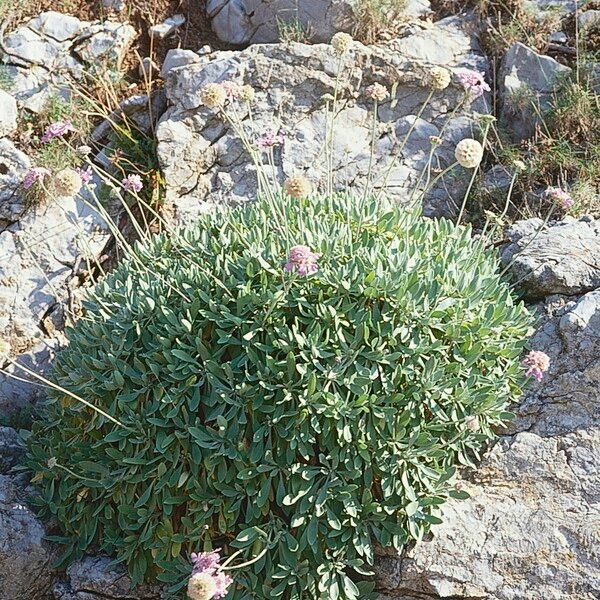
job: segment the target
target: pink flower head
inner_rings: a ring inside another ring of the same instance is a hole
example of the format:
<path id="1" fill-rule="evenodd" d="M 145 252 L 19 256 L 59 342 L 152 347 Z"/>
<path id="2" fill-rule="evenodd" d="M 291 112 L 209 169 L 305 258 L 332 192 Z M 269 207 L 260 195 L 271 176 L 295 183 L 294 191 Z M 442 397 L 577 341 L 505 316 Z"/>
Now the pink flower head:
<path id="1" fill-rule="evenodd" d="M 239 95 L 241 90 L 241 86 L 237 83 L 232 81 L 225 81 L 221 83 L 221 85 L 225 92 L 228 100 L 233 100 L 237 99 Z"/>
<path id="2" fill-rule="evenodd" d="M 43 136 L 41 139 L 41 143 L 46 143 L 58 137 L 63 137 L 66 133 L 76 131 L 72 124 L 69 120 L 66 121 L 59 121 L 51 124 L 47 127 Z"/>
<path id="3" fill-rule="evenodd" d="M 93 176 L 93 171 L 91 166 L 88 166 L 85 170 L 81 167 L 76 168 L 75 170 L 80 177 L 83 184 L 88 184 L 91 180 Z"/>
<path id="4" fill-rule="evenodd" d="M 459 73 L 458 76 L 459 81 L 472 100 L 478 98 L 486 92 L 492 91 L 490 87 L 485 80 L 485 75 L 486 74 L 471 70 L 466 70 Z"/>
<path id="5" fill-rule="evenodd" d="M 25 176 L 23 183 L 23 188 L 27 189 L 31 188 L 37 181 L 41 180 L 45 177 L 51 175 L 51 172 L 47 169 L 43 167 L 34 167 L 29 170 Z"/>
<path id="6" fill-rule="evenodd" d="M 133 192 L 137 193 L 141 191 L 143 187 L 143 184 L 140 176 L 136 174 L 130 174 L 122 180 L 123 188 L 127 191 Z"/>
<path id="7" fill-rule="evenodd" d="M 220 550 L 217 549 L 211 552 L 193 553 L 191 556 L 193 564 L 192 576 L 201 573 L 203 573 L 211 576 L 215 585 L 216 589 L 212 597 L 214 599 L 220 599 L 227 595 L 229 586 L 233 583 L 232 578 L 220 570 Z"/>
<path id="8" fill-rule="evenodd" d="M 286 272 L 292 272 L 295 270 L 299 275 L 304 276 L 316 272 L 318 268 L 316 261 L 320 258 L 320 254 L 312 252 L 308 246 L 302 245 L 291 247 L 288 257 L 288 261 L 285 266 Z"/>
<path id="9" fill-rule="evenodd" d="M 215 573 L 219 567 L 220 563 L 220 550 L 218 549 L 211 552 L 192 553 L 191 557 L 193 564 L 193 574 L 203 572 L 207 572 L 211 574 Z"/>
<path id="10" fill-rule="evenodd" d="M 573 206 L 574 202 L 573 198 L 567 192 L 560 188 L 554 187 L 548 187 L 545 192 L 544 195 L 546 198 L 559 205 L 565 210 L 567 210 Z"/>
<path id="11" fill-rule="evenodd" d="M 550 359 L 548 355 L 541 351 L 531 350 L 523 361 L 523 365 L 527 368 L 526 375 L 527 377 L 531 376 L 535 377 L 538 382 L 542 380 L 544 373 L 549 370 L 550 363 Z"/>
<path id="12" fill-rule="evenodd" d="M 275 146 L 283 144 L 285 139 L 284 135 L 280 133 L 276 134 L 270 130 L 266 130 L 264 134 L 258 137 L 256 141 L 257 145 L 261 148 L 271 148 Z"/>
<path id="13" fill-rule="evenodd" d="M 228 575 L 220 571 L 213 575 L 213 579 L 216 585 L 216 590 L 213 596 L 214 599 L 222 598 L 226 596 L 228 592 L 228 587 L 233 583 L 233 579 Z"/>

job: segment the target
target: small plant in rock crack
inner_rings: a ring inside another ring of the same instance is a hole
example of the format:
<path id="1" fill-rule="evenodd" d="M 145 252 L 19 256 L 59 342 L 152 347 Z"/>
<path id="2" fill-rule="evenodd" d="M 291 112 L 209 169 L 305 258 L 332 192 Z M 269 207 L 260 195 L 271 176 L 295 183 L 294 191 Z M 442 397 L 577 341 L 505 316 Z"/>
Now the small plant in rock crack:
<path id="1" fill-rule="evenodd" d="M 525 378 L 519 360 L 531 319 L 498 274 L 498 260 L 465 228 L 446 221 L 423 220 L 418 212 L 400 211 L 384 198 L 367 200 L 345 195 L 300 197 L 262 199 L 246 208 L 203 216 L 193 228 L 157 237 L 141 246 L 86 299 L 86 315 L 69 333 L 70 346 L 58 356 L 53 380 L 72 395 L 56 392 L 44 420 L 37 423 L 30 439 L 30 467 L 39 474 L 41 511 L 59 520 L 68 557 L 81 555 L 89 546 L 99 547 L 127 563 L 135 583 L 151 577 L 181 588 L 189 571 L 188 556 L 198 548 L 222 547 L 227 555 L 239 549 L 247 559 L 263 555 L 249 568 L 238 571 L 227 598 L 369 598 L 373 585 L 367 581 L 376 543 L 400 549 L 409 539 L 422 539 L 447 496 L 462 496 L 451 483 L 457 464 L 472 465 L 496 426 L 508 417 L 507 406 L 518 397 Z M 85 398 L 114 419 L 85 410 L 74 397 Z"/>
<path id="2" fill-rule="evenodd" d="M 274 153 L 286 138 L 280 131 L 253 132 L 242 119 L 250 113 L 256 90 L 235 81 L 206 84 L 200 100 L 239 135 L 256 168 L 259 200 L 242 208 L 202 215 L 194 226 L 153 236 L 143 235 L 134 247 L 126 246 L 125 259 L 88 294 L 83 318 L 68 331 L 69 346 L 59 354 L 50 384 L 54 391 L 43 420 L 37 422 L 29 439 L 29 463 L 40 486 L 39 508 L 60 523 L 65 562 L 93 547 L 112 554 L 127 565 L 134 583 L 155 579 L 169 585 L 171 594 L 183 596 L 185 586 L 193 600 L 229 599 L 364 600 L 373 598 L 372 568 L 376 544 L 398 548 L 425 535 L 447 497 L 465 497 L 452 481 L 457 465 L 473 466 L 495 427 L 511 416 L 507 409 L 520 394 L 527 374 L 538 379 L 550 366 L 540 352 L 519 363 L 532 319 L 503 279 L 484 235 L 477 239 L 460 222 L 484 149 L 491 118 L 480 117 L 481 140 L 467 138 L 455 146 L 455 162 L 432 174 L 432 159 L 446 128 L 442 125 L 412 199 L 401 209 L 387 198 L 385 186 L 373 187 L 374 145 L 380 104 L 390 101 L 390 89 L 374 81 L 362 90 L 373 132 L 365 187 L 355 194 L 335 193 L 331 168 L 326 182 L 312 181 L 309 173 L 295 173 L 279 184 Z M 469 184 L 456 222 L 423 219 L 418 205 L 429 187 L 454 168 L 467 169 Z M 243 561 L 233 581 L 221 576 L 225 565 L 206 557 L 190 571 L 190 556 L 215 549 Z M 433 67 L 423 80 L 430 90 L 416 123 L 432 96 L 452 84 L 452 72 Z M 463 73 L 464 97 L 456 108 L 485 92 L 486 84 L 480 73 Z M 121 188 L 138 199 L 148 180 L 135 172 L 123 173 Z M 331 46 L 341 67 L 353 43 L 346 34 L 338 34 Z M 333 122 L 326 124 L 324 160 L 330 166 Z M 412 127 L 388 164 L 390 172 L 400 159 Z M 335 116 L 339 101 L 337 83 L 326 112 Z"/>

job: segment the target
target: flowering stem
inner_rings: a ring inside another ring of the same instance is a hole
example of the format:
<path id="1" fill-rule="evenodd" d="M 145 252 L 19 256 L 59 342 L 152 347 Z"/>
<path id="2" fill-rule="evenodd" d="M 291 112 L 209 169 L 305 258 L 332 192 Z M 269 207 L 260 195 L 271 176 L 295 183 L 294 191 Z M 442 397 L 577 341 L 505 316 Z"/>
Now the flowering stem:
<path id="1" fill-rule="evenodd" d="M 59 386 L 14 360 L 9 358 L 8 360 L 16 367 L 20 369 L 49 386 L 49 387 L 67 395 L 95 411 L 112 422 L 128 430 L 133 431 L 131 427 L 126 426 L 122 423 L 107 413 L 80 397 L 68 390 Z"/>
<path id="2" fill-rule="evenodd" d="M 336 116 L 338 101 L 339 82 L 343 64 L 343 58 L 341 54 L 338 60 L 336 77 L 334 91 L 334 96 L 331 115 L 332 115 L 331 123 L 329 123 L 329 134 L 326 126 L 326 140 L 328 173 L 327 192 L 329 196 L 333 193 L 333 154 L 334 128 Z M 329 115 L 329 103 L 327 103 L 327 115 Z M 328 123 L 329 119 L 327 119 L 326 124 Z"/>
<path id="3" fill-rule="evenodd" d="M 229 566 L 231 567 L 226 566 L 234 557 L 238 555 L 241 551 L 237 552 L 228 559 L 219 569 L 223 571 L 228 570 L 234 570 L 244 568 L 251 565 L 255 563 L 259 560 L 266 554 L 270 547 L 266 546 L 257 556 L 252 559 L 248 561 L 235 566 Z"/>

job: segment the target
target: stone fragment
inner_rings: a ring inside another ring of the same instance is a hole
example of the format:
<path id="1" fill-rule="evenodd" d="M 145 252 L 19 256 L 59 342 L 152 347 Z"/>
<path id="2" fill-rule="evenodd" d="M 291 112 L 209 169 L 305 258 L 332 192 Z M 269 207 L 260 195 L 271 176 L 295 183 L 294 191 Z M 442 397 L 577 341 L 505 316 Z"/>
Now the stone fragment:
<path id="1" fill-rule="evenodd" d="M 502 104 L 500 116 L 500 123 L 518 140 L 532 137 L 540 121 L 540 115 L 549 109 L 551 104 L 552 93 L 560 82 L 571 72 L 570 68 L 559 63 L 551 57 L 538 54 L 533 50 L 521 43 L 516 43 L 507 52 L 502 64 L 500 76 L 500 93 Z"/>
<path id="2" fill-rule="evenodd" d="M 513 277 L 528 298 L 543 298 L 552 294 L 577 295 L 600 287 L 600 223 L 588 217 L 577 220 L 568 218 L 563 221 L 551 223 L 545 227 L 540 219 L 534 219 L 518 222 L 507 231 L 507 236 L 512 242 L 502 251 L 502 261 L 509 266 Z"/>
<path id="3" fill-rule="evenodd" d="M 176 14 L 159 24 L 151 26 L 147 31 L 151 38 L 163 39 L 173 34 L 181 26 L 185 23 L 185 17 L 181 14 Z"/>

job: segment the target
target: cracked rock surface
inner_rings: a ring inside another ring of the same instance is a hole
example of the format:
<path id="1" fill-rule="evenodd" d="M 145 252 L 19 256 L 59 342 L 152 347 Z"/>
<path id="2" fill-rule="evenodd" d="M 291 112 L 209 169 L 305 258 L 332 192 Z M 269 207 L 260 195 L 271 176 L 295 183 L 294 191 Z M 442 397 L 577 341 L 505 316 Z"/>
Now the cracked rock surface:
<path id="1" fill-rule="evenodd" d="M 174 207 L 176 220 L 181 223 L 192 221 L 199 213 L 217 205 L 235 205 L 255 198 L 257 174 L 249 156 L 230 126 L 214 111 L 201 105 L 201 89 L 208 83 L 228 80 L 251 85 L 257 91 L 252 106 L 252 122 L 245 106 L 238 108 L 238 115 L 252 141 L 265 130 L 284 133 L 285 141 L 274 153 L 274 172 L 268 173 L 279 181 L 299 172 L 304 173 L 321 190 L 325 185 L 326 162 L 323 149 L 326 114 L 325 94 L 333 95 L 336 87 L 337 59 L 329 45 L 290 44 L 258 45 L 239 52 L 219 52 L 195 58 L 171 70 L 166 76 L 165 87 L 170 105 L 157 130 L 159 160 L 165 177 L 167 202 Z M 462 67 L 486 70 L 487 61 L 480 53 L 476 38 L 464 28 L 464 20 L 449 17 L 435 24 L 414 25 L 403 37 L 380 46 L 366 47 L 356 42 L 345 58 L 339 85 L 339 106 L 333 142 L 334 186 L 338 189 L 363 189 L 369 172 L 372 104 L 364 95 L 365 88 L 376 82 L 395 88 L 393 99 L 380 104 L 374 156 L 373 182 L 381 188 L 387 181 L 390 194 L 400 202 L 407 202 L 428 160 L 431 147 L 430 136 L 442 136 L 443 142 L 435 151 L 433 167 L 439 170 L 454 162 L 454 146 L 460 139 L 472 136 L 480 127 L 467 114 L 468 108 L 456 112 L 442 130 L 444 123 L 464 94 L 456 78 Z M 458 168 L 427 195 L 425 214 L 436 215 L 453 213 L 468 182 L 469 174 Z M 431 64 L 443 65 L 451 71 L 454 81 L 446 90 L 435 94 L 419 119 L 418 114 L 429 93 L 423 81 Z M 487 113 L 486 98 L 480 98 L 470 107 L 480 113 Z M 397 162 L 392 158 L 401 148 L 402 141 L 412 126 L 413 131 Z"/>

